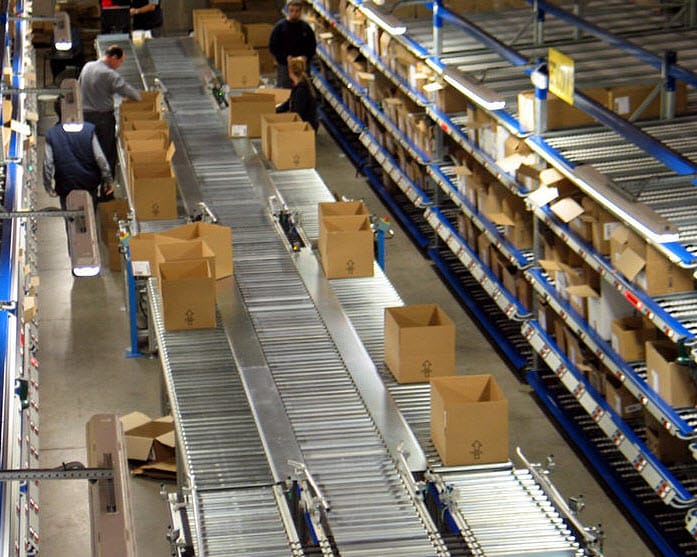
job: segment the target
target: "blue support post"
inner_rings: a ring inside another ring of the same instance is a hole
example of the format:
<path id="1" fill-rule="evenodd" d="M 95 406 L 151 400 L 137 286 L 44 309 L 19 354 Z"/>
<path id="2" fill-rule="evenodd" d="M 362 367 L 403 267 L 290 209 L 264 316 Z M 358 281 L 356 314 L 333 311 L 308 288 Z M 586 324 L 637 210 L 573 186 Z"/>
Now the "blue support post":
<path id="1" fill-rule="evenodd" d="M 130 262 L 130 249 L 126 245 L 126 255 L 125 268 L 127 280 L 129 318 L 130 338 L 130 348 L 126 350 L 125 354 L 127 358 L 145 357 L 138 347 L 138 333 L 136 315 L 137 301 L 135 279 Z"/>
<path id="2" fill-rule="evenodd" d="M 382 230 L 378 229 L 376 235 L 377 239 L 376 246 L 377 247 L 376 254 L 377 263 L 384 272 L 385 268 L 385 234 Z"/>
<path id="3" fill-rule="evenodd" d="M 441 12 L 443 8 L 442 0 L 436 0 L 433 4 L 433 33 L 434 55 L 437 59 L 440 59 L 442 52 L 442 34 L 443 20 L 441 16 Z"/>

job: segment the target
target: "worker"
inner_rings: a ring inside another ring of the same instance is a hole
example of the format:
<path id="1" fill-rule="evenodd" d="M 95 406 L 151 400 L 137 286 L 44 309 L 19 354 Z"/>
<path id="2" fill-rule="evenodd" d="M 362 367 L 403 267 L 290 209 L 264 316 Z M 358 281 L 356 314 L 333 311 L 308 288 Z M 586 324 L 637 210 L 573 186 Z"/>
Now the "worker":
<path id="1" fill-rule="evenodd" d="M 111 45 L 106 50 L 104 54 L 99 60 L 88 62 L 83 68 L 78 79 L 81 93 L 84 120 L 95 125 L 98 139 L 112 171 L 114 174 L 117 157 L 115 129 L 116 123 L 114 113 L 114 95 L 118 94 L 133 100 L 141 100 L 141 96 L 138 90 L 129 85 L 117 71 L 125 61 L 125 53 L 119 45 Z"/>
<path id="2" fill-rule="evenodd" d="M 149 30 L 154 38 L 162 36 L 163 20 L 163 16 L 160 5 L 159 0 L 131 0 L 130 14 L 132 18 L 132 30 Z"/>
<path id="3" fill-rule="evenodd" d="M 291 92 L 288 100 L 276 107 L 276 113 L 289 112 L 294 112 L 298 114 L 302 120 L 309 123 L 316 132 L 318 128 L 317 105 L 312 86 L 306 73 L 306 63 L 304 57 L 291 57 L 288 63 L 288 68 L 289 78 L 292 84 Z"/>
<path id="4" fill-rule="evenodd" d="M 288 62 L 291 57 L 304 57 L 308 69 L 316 50 L 316 41 L 314 33 L 308 23 L 301 19 L 303 7 L 303 0 L 287 0 L 287 16 L 276 23 L 271 33 L 269 41 L 269 49 L 277 64 L 277 87 L 282 88 L 291 88 L 292 84 L 288 74 Z"/>
<path id="5" fill-rule="evenodd" d="M 62 124 L 61 104 L 60 97 L 55 104 L 55 110 L 59 121 L 46 133 L 45 142 L 43 176 L 45 190 L 53 197 L 59 196 L 61 208 L 65 211 L 67 195 L 74 190 L 85 190 L 90 193 L 96 205 L 100 187 L 104 196 L 113 195 L 113 182 L 111 170 L 97 138 L 94 124 L 84 122 L 79 130 L 67 132 Z"/>

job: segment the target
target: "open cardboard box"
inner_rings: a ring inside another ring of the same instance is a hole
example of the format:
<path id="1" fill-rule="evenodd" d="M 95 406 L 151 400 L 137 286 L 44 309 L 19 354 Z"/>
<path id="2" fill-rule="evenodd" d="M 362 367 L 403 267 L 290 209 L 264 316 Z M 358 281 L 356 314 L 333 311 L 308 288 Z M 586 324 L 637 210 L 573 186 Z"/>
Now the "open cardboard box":
<path id="1" fill-rule="evenodd" d="M 257 52 L 252 49 L 229 48 L 223 50 L 224 68 L 224 78 L 226 83 L 232 88 L 255 88 L 259 85 L 260 79 L 260 60 Z"/>
<path id="2" fill-rule="evenodd" d="M 162 243 L 168 243 L 181 242 L 182 240 L 169 236 L 153 233 L 142 233 L 132 236 L 128 240 L 132 270 L 134 276 L 144 277 L 149 276 L 157 276 L 158 256 L 158 251 L 157 246 Z"/>
<path id="3" fill-rule="evenodd" d="M 215 281 L 210 263 L 208 260 L 167 261 L 159 264 L 160 288 L 165 329 L 169 331 L 214 328 L 216 324 L 216 300 Z"/>
<path id="4" fill-rule="evenodd" d="M 645 342 L 647 377 L 647 381 L 651 388 L 669 404 L 675 407 L 694 406 L 697 401 L 697 386 L 690 375 L 688 366 L 679 364 L 675 361 L 677 357 L 677 346 L 670 340 L 657 340 Z"/>
<path id="5" fill-rule="evenodd" d="M 215 255 L 211 248 L 202 239 L 191 239 L 181 241 L 156 243 L 156 247 L 158 260 L 158 265 L 164 262 L 201 260 L 207 261 L 212 270 L 215 266 Z"/>
<path id="6" fill-rule="evenodd" d="M 465 376 L 435 377 L 430 381 L 431 395 L 431 438 L 445 466 L 486 464 L 508 461 L 509 447 L 508 401 L 491 375 L 469 375 Z"/>
<path id="7" fill-rule="evenodd" d="M 233 96 L 229 98 L 229 137 L 261 137 L 261 115 L 266 114 L 275 113 L 275 98 L 273 94 L 245 93 L 239 96 Z"/>
<path id="8" fill-rule="evenodd" d="M 286 122 L 270 125 L 271 145 L 271 162 L 277 170 L 309 169 L 315 167 L 315 131 L 307 122 Z"/>
<path id="9" fill-rule="evenodd" d="M 212 250 L 215 255 L 215 259 L 214 276 L 216 280 L 233 275 L 232 231 L 230 227 L 201 222 L 197 222 L 180 226 L 166 230 L 161 233 L 163 236 L 177 240 L 192 240 L 199 239 L 204 240 L 208 247 Z"/>
<path id="10" fill-rule="evenodd" d="M 326 277 L 330 279 L 373 276 L 374 270 L 374 246 L 372 229 L 367 215 L 355 215 L 351 216 L 341 216 L 325 217 L 320 220 L 320 231 L 318 245 L 321 261 Z"/>
<path id="11" fill-rule="evenodd" d="M 263 155 L 269 160 L 271 160 L 271 131 L 270 129 L 273 125 L 284 122 L 299 122 L 300 118 L 298 114 L 291 112 L 275 114 L 275 113 L 262 114 L 261 119 L 261 147 Z"/>
<path id="12" fill-rule="evenodd" d="M 156 462 L 170 459 L 175 456 L 175 441 L 174 424 L 172 416 L 166 416 L 154 419 L 140 412 L 133 412 L 120 418 L 123 427 L 126 446 L 126 452 L 128 460 L 134 460 L 144 462 Z"/>
<path id="13" fill-rule="evenodd" d="M 399 383 L 425 382 L 434 377 L 454 375 L 455 371 L 455 332 L 454 323 L 436 303 L 385 308 L 384 325 L 384 355 L 385 363 Z"/>

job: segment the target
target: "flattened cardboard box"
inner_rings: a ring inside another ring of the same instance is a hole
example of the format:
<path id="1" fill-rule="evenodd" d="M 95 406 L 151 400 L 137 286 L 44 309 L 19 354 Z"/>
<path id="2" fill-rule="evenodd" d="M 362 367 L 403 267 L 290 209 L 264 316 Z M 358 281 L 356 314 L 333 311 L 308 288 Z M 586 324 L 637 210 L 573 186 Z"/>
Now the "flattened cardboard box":
<path id="1" fill-rule="evenodd" d="M 216 324 L 216 304 L 215 281 L 212 270 L 208 261 L 180 261 L 159 263 L 160 285 L 165 329 L 169 331 L 214 328 Z"/>
<path id="2" fill-rule="evenodd" d="M 453 322 L 437 304 L 421 304 L 408 306 L 385 308 L 384 319 L 384 356 L 386 365 L 399 383 L 425 382 L 434 377 L 454 375 L 455 371 L 455 330 Z"/>
<path id="3" fill-rule="evenodd" d="M 445 466 L 486 464 L 508 461 L 509 430 L 508 417 L 508 401 L 491 375 L 469 375 L 467 376 L 435 377 L 430 381 L 431 397 L 431 438 Z"/>
<path id="4" fill-rule="evenodd" d="M 199 239 L 204 240 L 215 255 L 215 262 L 214 275 L 216 280 L 232 275 L 233 271 L 232 230 L 228 227 L 219 225 L 200 222 L 196 222 L 165 230 L 161 234 L 166 237 L 178 240 L 188 240 Z"/>
<path id="5" fill-rule="evenodd" d="M 127 458 L 130 460 L 147 461 L 165 460 L 174 456 L 174 425 L 172 416 L 161 417 L 153 420 L 148 416 L 140 412 L 133 412 L 120 418 L 124 431 Z"/>
<path id="6" fill-rule="evenodd" d="M 315 167 L 315 130 L 306 122 L 288 122 L 271 125 L 271 162 L 277 170 L 309 169 Z"/>
<path id="7" fill-rule="evenodd" d="M 325 276 L 330 279 L 373 276 L 374 270 L 374 248 L 373 235 L 368 217 L 364 215 L 325 217 L 320 222 L 320 233 L 318 243 L 318 247 Z"/>

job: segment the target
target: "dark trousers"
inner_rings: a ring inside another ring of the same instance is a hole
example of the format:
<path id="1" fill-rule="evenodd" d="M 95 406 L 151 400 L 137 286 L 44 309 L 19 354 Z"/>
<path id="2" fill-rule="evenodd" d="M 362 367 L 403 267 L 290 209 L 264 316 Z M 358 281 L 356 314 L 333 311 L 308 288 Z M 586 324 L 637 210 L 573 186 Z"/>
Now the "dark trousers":
<path id="1" fill-rule="evenodd" d="M 92 111 L 85 111 L 83 115 L 84 120 L 95 125 L 95 132 L 105 156 L 111 168 L 112 176 L 115 176 L 115 170 L 117 159 L 117 151 L 115 131 L 115 117 L 113 111 L 102 111 L 98 112 Z"/>
<path id="2" fill-rule="evenodd" d="M 277 87 L 279 88 L 292 89 L 292 82 L 288 74 L 288 65 L 276 65 L 277 79 Z"/>

